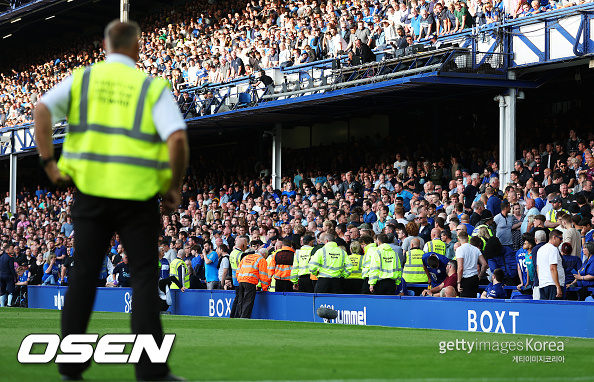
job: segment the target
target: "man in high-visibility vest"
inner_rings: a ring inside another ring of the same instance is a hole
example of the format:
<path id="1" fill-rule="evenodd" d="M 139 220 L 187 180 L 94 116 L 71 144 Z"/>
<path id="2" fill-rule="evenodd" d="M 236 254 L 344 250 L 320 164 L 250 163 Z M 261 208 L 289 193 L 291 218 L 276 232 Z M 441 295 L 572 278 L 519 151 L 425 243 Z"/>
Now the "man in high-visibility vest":
<path id="1" fill-rule="evenodd" d="M 268 252 L 263 248 L 256 253 L 249 254 L 242 259 L 237 270 L 237 278 L 239 282 L 237 297 L 237 308 L 236 317 L 241 318 L 251 318 L 252 311 L 256 294 L 256 287 L 258 283 L 261 283 L 263 291 L 267 291 L 270 285 L 271 278 L 268 272 L 268 264 L 266 260 L 268 256 Z"/>
<path id="2" fill-rule="evenodd" d="M 283 239 L 282 246 L 272 257 L 272 259 L 269 264 L 269 270 L 271 273 L 271 277 L 275 279 L 275 292 L 293 292 L 293 284 L 291 280 L 291 270 L 294 262 L 295 252 L 292 240 L 288 239 Z"/>
<path id="3" fill-rule="evenodd" d="M 369 282 L 369 275 L 368 275 L 370 264 L 370 257 L 372 253 L 377 250 L 377 246 L 372 237 L 368 235 L 365 235 L 360 238 L 359 243 L 360 241 L 364 254 L 361 264 L 362 287 L 361 292 L 363 294 L 371 294 Z"/>
<path id="4" fill-rule="evenodd" d="M 414 238 L 411 240 L 410 249 L 406 253 L 406 262 L 405 262 L 402 274 L 404 279 L 407 283 L 428 283 L 428 276 L 423 267 L 422 256 L 423 258 L 424 252 L 419 248 L 420 242 L 418 238 Z"/>
<path id="5" fill-rule="evenodd" d="M 334 235 L 330 233 L 325 233 L 320 236 L 320 241 L 324 244 L 323 248 L 319 249 L 312 257 L 309 264 L 309 268 L 312 274 L 319 276 L 313 293 L 340 293 L 340 278 L 349 276 L 352 268 L 352 264 L 346 252 L 337 245 Z"/>
<path id="6" fill-rule="evenodd" d="M 233 318 L 237 317 L 236 312 L 237 314 L 238 289 L 239 283 L 236 275 L 237 269 L 245 251 L 246 251 L 248 247 L 247 242 L 247 238 L 243 236 L 239 236 L 235 241 L 235 246 L 230 255 L 230 264 L 232 271 L 233 284 L 236 294 L 232 306 L 230 317 Z"/>
<path id="7" fill-rule="evenodd" d="M 189 154 L 186 126 L 166 80 L 150 77 L 135 68 L 139 52 L 140 29 L 137 23 L 114 20 L 105 29 L 104 47 L 108 55 L 105 61 L 74 70 L 72 74 L 42 97 L 35 108 L 35 136 L 41 164 L 52 183 L 73 182 L 78 191 L 72 211 L 75 245 L 77 253 L 76 271 L 69 275 L 69 287 L 62 312 L 62 339 L 71 334 L 82 334 L 86 332 L 94 301 L 94 289 L 105 250 L 115 230 L 124 241 L 134 275 L 133 292 L 134 297 L 131 319 L 134 334 L 150 334 L 160 348 L 163 341 L 158 293 L 157 244 L 160 223 L 158 195 L 162 195 L 162 206 L 165 213 L 177 209 L 181 203 L 181 185 Z M 135 367 L 137 380 L 176 380 L 165 363 L 152 362 L 144 353 Z M 69 127 L 62 149 L 60 160 L 56 164 L 52 134 L 53 121 L 60 119 L 67 115 Z M 91 363 L 59 363 L 59 371 L 64 380 L 79 380 Z"/>
<path id="8" fill-rule="evenodd" d="M 445 256 L 446 249 L 446 245 L 441 239 L 441 228 L 433 228 L 431 231 L 431 240 L 426 243 L 423 249 L 424 253 L 433 252 Z"/>
<path id="9" fill-rule="evenodd" d="M 568 211 L 562 208 L 562 202 L 560 196 L 556 196 L 550 201 L 552 208 L 545 215 L 546 219 L 545 223 L 545 227 L 552 231 L 554 229 L 560 225 L 560 219 L 558 218 L 558 214 L 561 210 L 566 213 L 570 213 Z"/>
<path id="10" fill-rule="evenodd" d="M 291 270 L 291 280 L 297 288 L 298 291 L 304 293 L 313 293 L 314 288 L 310 276 L 309 263 L 314 243 L 314 237 L 310 235 L 306 235 L 301 238 L 302 247 L 298 250 L 296 252 L 294 257 L 293 266 Z"/>
<path id="11" fill-rule="evenodd" d="M 169 272 L 171 276 L 175 276 L 180 283 L 186 288 L 190 288 L 190 274 L 187 266 L 184 260 L 185 254 L 185 250 L 179 250 L 176 258 L 171 262 Z M 170 288 L 173 289 L 180 289 L 176 284 L 172 284 Z"/>
<path id="12" fill-rule="evenodd" d="M 397 286 L 401 281 L 402 271 L 399 257 L 389 244 L 389 239 L 387 234 L 379 234 L 376 241 L 379 245 L 370 257 L 369 281 L 371 293 L 379 295 L 395 295 Z"/>

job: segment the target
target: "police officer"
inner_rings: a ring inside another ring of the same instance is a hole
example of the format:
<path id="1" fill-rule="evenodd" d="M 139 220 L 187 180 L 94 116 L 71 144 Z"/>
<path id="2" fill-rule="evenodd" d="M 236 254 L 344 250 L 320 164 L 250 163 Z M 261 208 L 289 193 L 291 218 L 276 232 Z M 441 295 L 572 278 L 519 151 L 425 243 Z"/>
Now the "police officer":
<path id="1" fill-rule="evenodd" d="M 325 245 L 313 254 L 309 264 L 309 268 L 312 274 L 319 276 L 315 286 L 314 293 L 340 293 L 340 278 L 349 276 L 352 268 L 352 264 L 346 252 L 337 245 L 334 235 L 330 233 L 325 233 L 320 236 L 320 241 Z"/>
<path id="2" fill-rule="evenodd" d="M 140 29 L 136 23 L 115 20 L 105 28 L 104 48 L 108 54 L 106 61 L 75 70 L 73 74 L 45 95 L 35 109 L 35 136 L 41 164 L 50 180 L 56 184 L 72 180 L 78 190 L 72 210 L 77 256 L 77 264 L 69 278 L 69 286 L 62 314 L 62 336 L 85 333 L 94 302 L 95 286 L 104 256 L 104 250 L 116 230 L 120 236 L 129 256 L 130 270 L 134 277 L 131 325 L 134 334 L 151 334 L 160 347 L 163 335 L 160 319 L 160 303 L 156 286 L 159 275 L 156 265 L 158 261 L 157 242 L 160 225 L 158 197 L 161 193 L 164 211 L 169 212 L 181 204 L 181 182 L 188 160 L 188 143 L 185 124 L 166 82 L 160 79 L 154 79 L 135 69 L 135 64 L 138 59 Z M 140 380 L 180 380 L 171 373 L 166 363 L 153 363 L 144 352 L 136 366 L 136 377 Z M 69 131 L 65 139 L 60 162 L 56 163 L 52 141 L 52 119 L 59 119 L 68 116 Z M 59 364 L 59 371 L 66 380 L 81 379 L 89 364 L 63 364 Z"/>

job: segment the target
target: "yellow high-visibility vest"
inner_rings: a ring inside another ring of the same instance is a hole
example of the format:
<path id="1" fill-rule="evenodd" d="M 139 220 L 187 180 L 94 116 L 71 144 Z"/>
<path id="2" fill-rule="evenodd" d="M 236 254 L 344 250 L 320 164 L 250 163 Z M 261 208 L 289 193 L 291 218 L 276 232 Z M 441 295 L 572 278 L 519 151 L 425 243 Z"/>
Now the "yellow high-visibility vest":
<path id="1" fill-rule="evenodd" d="M 169 90 L 167 83 L 163 80 L 149 77 L 141 71 L 121 63 L 110 63 L 102 62 L 86 68 L 79 69 L 74 72 L 68 116 L 69 130 L 64 142 L 62 154 L 58 163 L 59 170 L 70 176 L 79 190 L 84 194 L 107 198 L 144 201 L 160 193 L 164 193 L 170 187 L 172 174 L 169 165 L 169 155 L 166 143 L 162 141 L 155 127 L 152 116 L 153 107 L 163 92 Z"/>

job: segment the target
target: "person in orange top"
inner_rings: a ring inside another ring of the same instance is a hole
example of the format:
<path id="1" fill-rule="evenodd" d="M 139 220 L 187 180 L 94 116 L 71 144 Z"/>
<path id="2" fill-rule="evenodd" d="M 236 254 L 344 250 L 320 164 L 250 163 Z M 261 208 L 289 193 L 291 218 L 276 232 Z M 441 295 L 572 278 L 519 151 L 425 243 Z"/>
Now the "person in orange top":
<path id="1" fill-rule="evenodd" d="M 275 288 L 275 292 L 293 292 L 293 283 L 290 278 L 295 252 L 293 247 L 294 243 L 289 239 L 283 239 L 281 248 L 273 255 L 268 269 L 274 279 L 276 279 Z"/>
<path id="2" fill-rule="evenodd" d="M 256 294 L 256 286 L 260 281 L 263 291 L 267 291 L 270 285 L 271 277 L 268 271 L 268 265 L 266 259 L 269 253 L 263 248 L 256 253 L 249 254 L 242 259 L 237 270 L 237 279 L 239 283 L 237 297 L 237 310 L 236 317 L 243 318 L 250 318 L 251 316 Z"/>

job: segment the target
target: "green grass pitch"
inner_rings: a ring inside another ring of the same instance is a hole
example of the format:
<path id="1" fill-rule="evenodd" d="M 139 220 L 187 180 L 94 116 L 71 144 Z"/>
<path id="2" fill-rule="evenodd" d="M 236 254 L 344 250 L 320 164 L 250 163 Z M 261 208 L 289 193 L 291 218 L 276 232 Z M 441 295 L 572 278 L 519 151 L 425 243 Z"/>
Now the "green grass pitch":
<path id="1" fill-rule="evenodd" d="M 591 360 L 594 341 L 589 339 L 545 337 L 505 334 L 472 333 L 451 331 L 408 329 L 258 320 L 247 320 L 177 316 L 162 316 L 164 332 L 178 334 L 168 363 L 173 372 L 192 381 L 385 381 L 402 380 L 417 381 L 446 380 L 450 381 L 479 380 L 503 382 L 514 380 L 531 381 L 593 381 L 594 375 Z M 59 333 L 60 311 L 10 308 L 2 308 L 0 312 L 0 381 L 53 381 L 60 380 L 55 363 L 40 365 L 20 365 L 16 359 L 21 340 L 29 333 Z M 512 352 L 505 354 L 496 351 L 450 352 L 440 355 L 439 342 L 465 339 L 469 341 L 524 341 L 531 338 L 540 341 L 564 341 L 564 352 Z M 90 325 L 90 333 L 128 333 L 130 328 L 129 315 L 121 313 L 94 313 Z M 84 374 L 85 380 L 121 381 L 134 380 L 133 365 L 94 365 Z M 564 355 L 564 363 L 517 363 L 513 361 L 513 355 Z M 560 325 L 570 324 L 568 320 L 559 320 Z"/>

